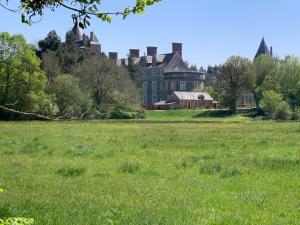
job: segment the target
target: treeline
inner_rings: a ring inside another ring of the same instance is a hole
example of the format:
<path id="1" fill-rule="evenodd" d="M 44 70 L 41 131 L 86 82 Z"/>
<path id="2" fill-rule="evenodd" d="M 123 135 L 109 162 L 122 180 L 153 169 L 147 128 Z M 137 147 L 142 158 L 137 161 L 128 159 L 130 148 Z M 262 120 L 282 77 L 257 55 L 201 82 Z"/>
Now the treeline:
<path id="1" fill-rule="evenodd" d="M 299 58 L 292 56 L 288 56 L 284 59 L 272 58 L 262 55 L 252 62 L 251 60 L 236 56 L 231 57 L 222 65 L 207 68 L 207 77 L 206 90 L 217 100 L 221 102 L 225 106 L 229 108 L 232 112 L 236 112 L 238 100 L 245 91 L 252 93 L 255 99 L 256 105 L 259 110 L 258 114 L 270 119 L 292 119 L 296 120 L 300 118 L 300 62 Z"/>
<path id="2" fill-rule="evenodd" d="M 125 68 L 117 66 L 115 62 L 103 55 L 95 52 L 89 48 L 79 48 L 71 37 L 63 44 L 55 31 L 51 31 L 46 38 L 38 42 L 38 48 L 28 44 L 22 35 L 10 35 L 7 33 L 0 33 L 0 115 L 1 119 L 14 119 L 28 117 L 26 113 L 31 112 L 30 117 L 35 117 L 35 115 L 44 115 L 50 118 L 122 118 L 127 119 L 144 117 L 144 112 L 139 105 L 139 93 L 134 81 L 131 78 L 129 73 Z"/>

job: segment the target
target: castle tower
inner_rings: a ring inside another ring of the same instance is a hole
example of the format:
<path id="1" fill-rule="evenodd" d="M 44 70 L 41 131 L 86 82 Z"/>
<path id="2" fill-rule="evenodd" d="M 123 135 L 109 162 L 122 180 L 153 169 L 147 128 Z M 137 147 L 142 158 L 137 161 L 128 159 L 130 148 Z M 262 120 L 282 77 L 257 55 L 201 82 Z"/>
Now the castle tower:
<path id="1" fill-rule="evenodd" d="M 254 60 L 258 58 L 259 56 L 264 55 L 265 55 L 271 58 L 273 57 L 273 50 L 271 46 L 270 51 L 264 39 L 264 37 L 263 37 L 258 49 L 256 54 L 254 58 Z"/>
<path id="2" fill-rule="evenodd" d="M 96 52 L 101 53 L 101 46 L 100 42 L 99 42 L 97 37 L 95 33 L 96 32 L 90 32 L 90 38 L 88 44 L 91 49 Z"/>

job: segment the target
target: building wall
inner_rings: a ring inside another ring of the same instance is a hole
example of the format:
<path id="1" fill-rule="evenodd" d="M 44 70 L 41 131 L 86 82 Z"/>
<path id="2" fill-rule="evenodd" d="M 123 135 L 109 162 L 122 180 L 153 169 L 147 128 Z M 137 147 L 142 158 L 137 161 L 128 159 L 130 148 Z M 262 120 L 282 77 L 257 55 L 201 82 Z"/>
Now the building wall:
<path id="1" fill-rule="evenodd" d="M 146 68 L 148 69 L 143 68 L 141 71 L 141 76 L 143 84 L 143 89 L 142 93 L 143 97 L 143 104 L 153 104 L 157 102 L 167 100 L 168 95 L 175 91 L 191 91 L 200 90 L 204 89 L 204 81 L 203 76 L 198 75 L 200 74 L 186 72 L 184 73 L 163 73 L 163 69 Z"/>

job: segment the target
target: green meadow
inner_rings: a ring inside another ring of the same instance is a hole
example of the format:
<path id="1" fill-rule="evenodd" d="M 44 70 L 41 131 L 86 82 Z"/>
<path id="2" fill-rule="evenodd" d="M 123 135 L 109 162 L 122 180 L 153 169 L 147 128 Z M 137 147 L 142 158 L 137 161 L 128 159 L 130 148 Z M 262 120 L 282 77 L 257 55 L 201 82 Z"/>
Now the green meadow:
<path id="1" fill-rule="evenodd" d="M 37 225 L 169 225 L 232 224 L 299 224 L 300 202 L 300 123 L 255 121 L 241 116 L 235 116 L 212 118 L 201 116 L 196 111 L 160 112 L 148 112 L 148 119 L 139 121 L 116 121 L 24 122 L 0 122 L 0 186 L 6 190 L 0 194 L 0 217 L 19 216 L 34 218 Z"/>

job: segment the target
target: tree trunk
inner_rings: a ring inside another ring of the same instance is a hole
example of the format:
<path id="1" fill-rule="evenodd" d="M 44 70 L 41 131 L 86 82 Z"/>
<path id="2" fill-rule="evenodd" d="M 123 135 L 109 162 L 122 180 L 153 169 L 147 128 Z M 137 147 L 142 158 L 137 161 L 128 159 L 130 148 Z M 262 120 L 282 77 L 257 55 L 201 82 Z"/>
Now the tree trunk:
<path id="1" fill-rule="evenodd" d="M 4 101 L 4 105 L 8 103 L 9 86 L 10 84 L 10 75 L 9 70 L 5 71 L 7 72 L 5 84 L 5 90 Z"/>

